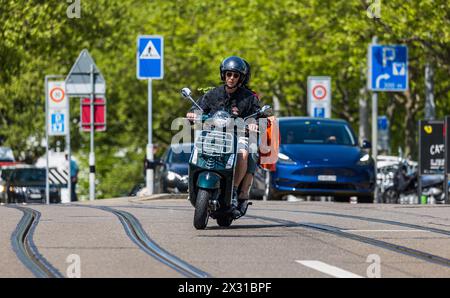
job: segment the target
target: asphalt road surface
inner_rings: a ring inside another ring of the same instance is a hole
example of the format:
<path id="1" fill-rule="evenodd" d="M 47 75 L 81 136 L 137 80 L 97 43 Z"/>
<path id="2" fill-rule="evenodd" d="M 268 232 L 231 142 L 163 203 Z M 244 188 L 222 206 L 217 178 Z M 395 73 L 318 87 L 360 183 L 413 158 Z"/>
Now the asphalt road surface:
<path id="1" fill-rule="evenodd" d="M 66 205 L 9 205 L 0 207 L 0 277 L 241 277 L 250 278 L 315 277 L 321 278 L 344 277 L 450 277 L 450 206 L 438 205 L 401 205 L 357 204 L 322 202 L 254 201 L 246 216 L 236 221 L 228 228 L 220 228 L 211 218 L 207 230 L 196 230 L 192 224 L 194 209 L 184 196 L 166 199 L 144 198 L 126 198 L 103 200 Z"/>

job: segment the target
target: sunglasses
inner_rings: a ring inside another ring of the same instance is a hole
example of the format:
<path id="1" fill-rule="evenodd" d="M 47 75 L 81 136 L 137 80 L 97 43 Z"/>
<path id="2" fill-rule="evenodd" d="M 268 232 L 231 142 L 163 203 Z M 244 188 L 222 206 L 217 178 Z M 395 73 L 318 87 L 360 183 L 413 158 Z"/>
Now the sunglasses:
<path id="1" fill-rule="evenodd" d="M 226 77 L 230 78 L 231 77 L 235 78 L 236 79 L 240 77 L 240 74 L 238 73 L 230 72 L 226 72 Z"/>

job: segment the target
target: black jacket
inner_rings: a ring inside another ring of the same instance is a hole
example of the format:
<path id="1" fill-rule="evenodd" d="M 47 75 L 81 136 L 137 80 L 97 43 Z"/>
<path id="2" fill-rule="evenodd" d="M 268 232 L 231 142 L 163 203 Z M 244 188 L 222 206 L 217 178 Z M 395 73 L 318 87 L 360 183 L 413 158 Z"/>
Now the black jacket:
<path id="1" fill-rule="evenodd" d="M 209 91 L 198 100 L 197 104 L 204 110 L 205 114 L 213 114 L 217 111 L 221 110 L 225 110 L 231 114 L 231 108 L 235 106 L 238 108 L 239 112 L 238 116 L 243 118 L 248 116 L 259 111 L 260 107 L 258 101 L 256 97 L 252 92 L 247 89 L 239 87 L 234 93 L 228 94 L 225 89 L 225 85 L 222 85 Z M 193 111 L 198 108 L 194 105 L 189 111 Z"/>

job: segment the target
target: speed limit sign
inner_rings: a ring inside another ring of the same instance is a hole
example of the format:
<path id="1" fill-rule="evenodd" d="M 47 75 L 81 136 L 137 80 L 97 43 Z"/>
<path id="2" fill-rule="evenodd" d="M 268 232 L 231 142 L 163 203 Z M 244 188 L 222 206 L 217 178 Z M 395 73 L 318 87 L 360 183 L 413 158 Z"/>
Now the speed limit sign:
<path id="1" fill-rule="evenodd" d="M 325 76 L 326 77 L 320 76 L 309 76 L 308 79 L 308 113 L 310 117 L 327 118 L 331 118 L 331 77 Z"/>
<path id="2" fill-rule="evenodd" d="M 56 81 L 49 81 L 48 84 L 48 98 L 49 108 L 62 108 L 62 109 L 66 108 L 67 104 L 67 97 L 65 91 L 65 82 L 63 81 L 58 82 Z"/>
<path id="3" fill-rule="evenodd" d="M 53 136 L 62 135 L 66 135 L 68 131 L 69 124 L 68 119 L 69 114 L 68 110 L 69 108 L 69 104 L 65 89 L 65 81 L 48 81 L 47 86 L 47 102 L 48 110 L 47 115 L 48 131 L 48 135 Z"/>

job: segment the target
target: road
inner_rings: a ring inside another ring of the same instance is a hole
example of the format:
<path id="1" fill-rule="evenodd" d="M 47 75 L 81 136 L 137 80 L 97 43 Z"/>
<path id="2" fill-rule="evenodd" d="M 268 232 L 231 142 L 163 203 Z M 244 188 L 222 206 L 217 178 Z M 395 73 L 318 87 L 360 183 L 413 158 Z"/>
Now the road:
<path id="1" fill-rule="evenodd" d="M 403 205 L 353 204 L 318 202 L 255 201 L 246 216 L 234 222 L 230 228 L 221 228 L 211 219 L 206 230 L 195 230 L 192 225 L 193 209 L 184 196 L 175 198 L 161 199 L 122 198 L 79 203 L 67 205 L 12 205 L 0 207 L 0 277 L 220 277 L 269 278 L 292 277 L 450 277 L 450 206 L 436 205 Z"/>

